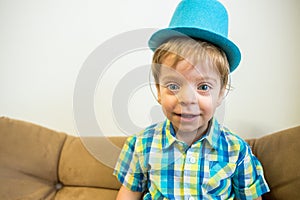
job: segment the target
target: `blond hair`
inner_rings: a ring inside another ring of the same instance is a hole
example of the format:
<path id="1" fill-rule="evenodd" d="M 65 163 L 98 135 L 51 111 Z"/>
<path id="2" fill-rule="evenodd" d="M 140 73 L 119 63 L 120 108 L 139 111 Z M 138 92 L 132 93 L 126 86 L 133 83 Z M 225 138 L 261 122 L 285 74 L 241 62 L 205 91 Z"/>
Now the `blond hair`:
<path id="1" fill-rule="evenodd" d="M 203 41 L 185 37 L 179 37 L 177 38 L 173 38 L 159 46 L 155 51 L 153 56 L 152 63 L 152 73 L 157 84 L 159 83 L 159 77 L 160 67 L 165 58 L 172 55 L 173 62 L 171 67 L 175 67 L 179 61 L 186 59 L 194 65 L 194 66 L 200 62 L 204 62 L 210 66 L 214 67 L 214 68 L 219 74 L 222 88 L 227 86 L 228 82 L 228 77 L 230 72 L 229 68 L 229 64 L 226 55 L 222 50 L 215 46 L 210 43 Z"/>

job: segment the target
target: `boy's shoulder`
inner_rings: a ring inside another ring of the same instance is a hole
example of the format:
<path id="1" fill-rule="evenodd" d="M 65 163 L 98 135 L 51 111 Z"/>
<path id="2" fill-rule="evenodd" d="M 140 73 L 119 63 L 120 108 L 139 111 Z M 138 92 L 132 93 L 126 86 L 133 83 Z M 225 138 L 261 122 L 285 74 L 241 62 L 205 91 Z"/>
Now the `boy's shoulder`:
<path id="1" fill-rule="evenodd" d="M 222 139 L 225 140 L 230 144 L 235 145 L 243 145 L 247 144 L 245 140 L 238 135 L 237 134 L 226 127 L 222 126 L 220 126 L 220 135 L 223 137 L 219 137 Z"/>
<path id="2" fill-rule="evenodd" d="M 146 139 L 147 138 L 151 138 L 157 135 L 162 133 L 164 128 L 165 128 L 166 124 L 166 121 L 162 121 L 162 122 L 155 123 L 151 125 L 150 125 L 136 134 L 134 135 L 133 136 L 133 137 Z"/>
<path id="3" fill-rule="evenodd" d="M 245 155 L 249 153 L 252 154 L 251 148 L 250 147 L 248 143 L 242 138 L 227 128 L 225 127 L 220 127 L 219 132 L 219 137 L 217 141 L 216 146 L 221 147 L 227 150 L 229 154 L 236 155 L 238 160 L 242 159 Z"/>
<path id="4" fill-rule="evenodd" d="M 164 122 L 159 122 L 151 125 L 147 127 L 141 131 L 128 137 L 127 142 L 132 144 L 138 145 L 136 144 L 142 145 L 149 144 L 147 143 L 152 143 L 154 137 L 156 136 L 160 136 L 164 129 L 166 125 L 166 121 L 162 121 Z"/>

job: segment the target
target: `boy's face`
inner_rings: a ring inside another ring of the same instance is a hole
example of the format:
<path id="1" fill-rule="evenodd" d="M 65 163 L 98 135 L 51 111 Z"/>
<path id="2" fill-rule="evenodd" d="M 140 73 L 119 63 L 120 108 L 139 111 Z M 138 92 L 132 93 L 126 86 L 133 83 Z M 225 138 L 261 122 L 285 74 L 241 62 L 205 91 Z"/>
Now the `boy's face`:
<path id="1" fill-rule="evenodd" d="M 195 133 L 202 134 L 207 130 L 208 124 L 214 114 L 216 108 L 221 104 L 225 89 L 221 87 L 220 78 L 217 72 L 213 68 L 202 65 L 194 66 L 185 60 L 179 61 L 176 66 L 171 67 L 173 61 L 171 56 L 167 56 L 162 63 L 159 76 L 159 83 L 157 84 L 158 100 L 162 107 L 163 111 L 166 116 L 172 123 L 176 132 L 180 131 L 184 133 Z"/>

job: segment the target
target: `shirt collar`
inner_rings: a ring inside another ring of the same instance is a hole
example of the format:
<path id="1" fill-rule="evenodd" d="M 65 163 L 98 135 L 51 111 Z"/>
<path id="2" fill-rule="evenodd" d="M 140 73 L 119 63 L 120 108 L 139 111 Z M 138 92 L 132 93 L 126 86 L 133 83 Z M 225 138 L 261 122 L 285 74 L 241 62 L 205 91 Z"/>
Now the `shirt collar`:
<path id="1" fill-rule="evenodd" d="M 210 122 L 210 126 L 207 133 L 204 137 L 206 139 L 213 149 L 218 149 L 218 140 L 220 136 L 220 126 L 218 122 L 215 118 L 211 118 L 213 119 Z"/>
<path id="2" fill-rule="evenodd" d="M 210 122 L 209 128 L 206 134 L 200 139 L 195 143 L 200 142 L 203 140 L 207 140 L 207 141 L 213 149 L 218 149 L 218 141 L 220 133 L 220 126 L 216 119 L 214 118 L 212 118 L 212 119 Z M 171 122 L 167 119 L 166 119 L 161 128 L 162 128 L 161 134 L 162 138 L 161 137 L 162 144 L 162 149 L 170 147 L 175 141 L 178 141 L 177 137 L 176 139 L 176 134 L 173 126 Z"/>
<path id="3" fill-rule="evenodd" d="M 177 139 L 176 138 L 176 134 L 173 126 L 171 122 L 170 122 L 167 118 L 163 124 L 162 131 L 162 147 L 163 149 L 166 148 L 170 147 Z"/>

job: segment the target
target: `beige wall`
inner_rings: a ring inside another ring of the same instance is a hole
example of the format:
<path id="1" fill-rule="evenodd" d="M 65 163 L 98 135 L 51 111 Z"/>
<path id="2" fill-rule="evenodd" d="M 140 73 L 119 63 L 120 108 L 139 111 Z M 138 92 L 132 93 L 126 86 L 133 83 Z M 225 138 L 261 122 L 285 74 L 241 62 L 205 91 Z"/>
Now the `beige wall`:
<path id="1" fill-rule="evenodd" d="M 64 131 L 75 135 L 77 133 L 73 110 L 73 95 L 76 79 L 84 62 L 95 48 L 113 36 L 130 30 L 150 27 L 159 28 L 167 25 L 178 0 L 152 0 L 147 1 L 133 0 L 90 1 L 68 0 L 61 1 L 39 0 L 28 0 L 24 1 L 10 0 L 2 0 L 0 4 L 0 89 L 1 93 L 0 104 L 0 115 L 31 121 L 54 129 Z M 300 38 L 300 1 L 296 0 L 281 1 L 277 0 L 240 0 L 236 1 L 228 0 L 222 0 L 230 12 L 230 37 L 238 44 L 242 51 L 242 61 L 239 68 L 232 75 L 234 89 L 227 98 L 221 111 L 222 122 L 243 137 L 255 137 L 300 124 L 300 81 L 298 77 L 300 73 L 299 65 L 300 61 Z M 103 77 L 99 77 L 99 81 L 95 95 L 95 111 L 98 122 L 108 135 L 114 134 L 122 135 L 122 128 L 113 116 L 111 102 L 115 84 L 131 70 L 136 66 L 146 65 L 150 63 L 151 52 L 146 50 L 124 56 L 114 61 L 111 68 Z M 128 102 L 129 114 L 132 123 L 139 127 L 143 127 L 152 122 L 150 111 L 157 107 L 147 87 L 144 86 L 133 92 Z M 105 117 L 100 117 L 103 112 Z"/>

